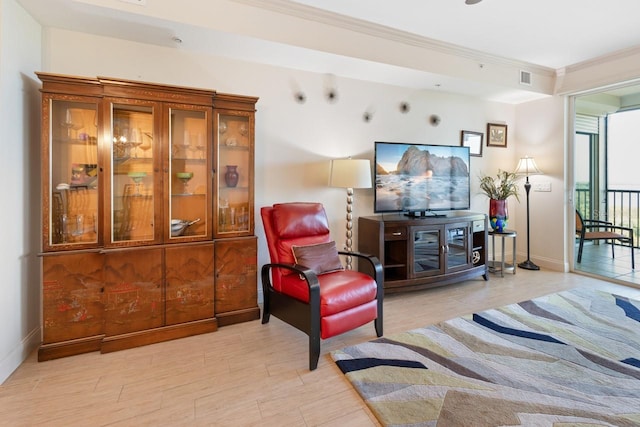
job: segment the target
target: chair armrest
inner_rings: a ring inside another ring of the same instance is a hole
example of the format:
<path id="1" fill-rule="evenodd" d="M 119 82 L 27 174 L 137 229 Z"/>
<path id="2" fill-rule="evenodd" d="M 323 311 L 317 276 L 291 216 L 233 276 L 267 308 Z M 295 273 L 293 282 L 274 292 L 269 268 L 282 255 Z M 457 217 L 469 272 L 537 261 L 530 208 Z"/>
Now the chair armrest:
<path id="1" fill-rule="evenodd" d="M 629 227 L 620 226 L 614 225 L 611 221 L 595 220 L 590 219 L 588 220 L 583 220 L 583 228 L 592 229 L 604 228 L 609 231 L 616 230 L 625 231 L 629 233 L 633 233 L 633 229 Z"/>
<path id="2" fill-rule="evenodd" d="M 603 226 L 612 226 L 613 224 L 612 222 L 601 220 L 590 219 L 587 219 L 583 220 L 583 225 L 588 227 Z"/>
<path id="3" fill-rule="evenodd" d="M 599 229 L 603 228 L 607 231 L 613 231 L 615 230 L 624 231 L 632 234 L 633 232 L 632 228 L 628 227 L 620 226 L 613 225 L 612 223 L 604 221 L 589 221 L 589 223 L 583 223 L 583 229 Z"/>
<path id="4" fill-rule="evenodd" d="M 608 228 L 611 230 L 617 230 L 624 231 L 628 233 L 632 236 L 633 234 L 633 229 L 629 227 L 619 226 L 609 226 Z"/>
<path id="5" fill-rule="evenodd" d="M 283 268 L 294 272 L 303 278 L 307 283 L 310 293 L 314 292 L 314 288 L 319 296 L 319 282 L 316 273 L 312 270 L 304 266 L 298 264 L 278 263 L 269 263 L 262 266 L 262 274 L 263 286 L 266 282 L 270 290 L 274 290 L 273 285 L 272 287 L 269 271 L 275 268 Z"/>

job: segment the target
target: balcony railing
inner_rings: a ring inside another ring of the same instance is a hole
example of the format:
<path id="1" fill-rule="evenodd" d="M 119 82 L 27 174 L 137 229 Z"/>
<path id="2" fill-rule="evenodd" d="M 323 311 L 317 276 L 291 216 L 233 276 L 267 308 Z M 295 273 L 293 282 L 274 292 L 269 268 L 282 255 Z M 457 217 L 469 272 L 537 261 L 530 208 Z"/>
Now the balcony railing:
<path id="1" fill-rule="evenodd" d="M 588 218 L 610 221 L 615 225 L 633 228 L 635 247 L 639 247 L 640 243 L 638 237 L 640 230 L 640 190 L 624 190 L 610 189 L 606 191 L 607 199 L 606 204 L 607 208 L 607 212 L 602 212 L 596 207 L 592 206 L 588 189 L 576 189 L 576 207 L 583 217 Z"/>

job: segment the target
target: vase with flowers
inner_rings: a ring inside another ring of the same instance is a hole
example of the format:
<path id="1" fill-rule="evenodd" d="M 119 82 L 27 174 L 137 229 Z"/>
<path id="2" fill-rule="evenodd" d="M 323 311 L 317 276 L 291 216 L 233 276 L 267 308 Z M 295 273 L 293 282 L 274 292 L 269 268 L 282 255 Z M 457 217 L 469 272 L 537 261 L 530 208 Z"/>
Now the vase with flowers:
<path id="1" fill-rule="evenodd" d="M 489 216 L 490 224 L 493 230 L 498 232 L 502 232 L 506 229 L 508 221 L 508 211 L 507 198 L 513 196 L 519 201 L 518 187 L 516 183 L 517 177 L 515 173 L 499 170 L 495 177 L 485 175 L 480 177 L 480 188 L 490 200 Z"/>

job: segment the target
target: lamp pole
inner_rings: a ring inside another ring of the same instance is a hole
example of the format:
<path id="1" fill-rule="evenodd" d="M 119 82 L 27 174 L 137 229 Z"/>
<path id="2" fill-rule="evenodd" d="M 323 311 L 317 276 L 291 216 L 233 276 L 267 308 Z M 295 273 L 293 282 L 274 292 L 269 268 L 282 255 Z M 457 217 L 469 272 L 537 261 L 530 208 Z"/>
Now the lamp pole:
<path id="1" fill-rule="evenodd" d="M 346 188 L 347 191 L 345 245 L 345 250 L 349 253 L 353 251 L 353 212 L 354 188 L 371 188 L 371 170 L 370 161 L 366 159 L 353 159 L 349 157 L 348 159 L 336 159 L 331 162 L 330 185 L 336 187 Z M 353 269 L 352 256 L 347 254 L 345 259 L 347 271 Z"/>
<path id="2" fill-rule="evenodd" d="M 526 177 L 526 181 L 524 186 L 526 194 L 527 203 L 526 207 L 527 217 L 527 260 L 518 264 L 520 268 L 531 270 L 539 270 L 540 268 L 530 260 L 530 220 L 529 199 L 529 195 L 531 187 L 528 174 Z"/>
<path id="3" fill-rule="evenodd" d="M 352 252 L 353 248 L 353 239 L 352 241 L 353 233 L 353 196 L 354 192 L 353 188 L 349 187 L 347 189 L 346 221 L 345 246 L 345 250 L 348 252 Z M 346 270 L 352 270 L 352 255 L 347 255 L 345 259 L 346 263 Z"/>

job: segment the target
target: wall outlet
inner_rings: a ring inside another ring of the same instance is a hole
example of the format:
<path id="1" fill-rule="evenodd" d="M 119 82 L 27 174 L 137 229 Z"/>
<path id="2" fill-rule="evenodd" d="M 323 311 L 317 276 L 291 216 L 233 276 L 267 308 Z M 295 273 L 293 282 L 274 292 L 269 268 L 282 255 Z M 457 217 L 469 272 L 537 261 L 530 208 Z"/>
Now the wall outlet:
<path id="1" fill-rule="evenodd" d="M 534 191 L 539 192 L 551 192 L 551 182 L 537 182 L 532 185 Z"/>

